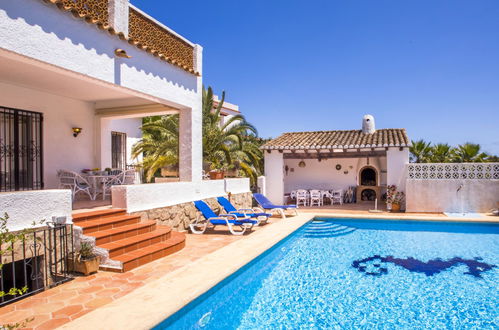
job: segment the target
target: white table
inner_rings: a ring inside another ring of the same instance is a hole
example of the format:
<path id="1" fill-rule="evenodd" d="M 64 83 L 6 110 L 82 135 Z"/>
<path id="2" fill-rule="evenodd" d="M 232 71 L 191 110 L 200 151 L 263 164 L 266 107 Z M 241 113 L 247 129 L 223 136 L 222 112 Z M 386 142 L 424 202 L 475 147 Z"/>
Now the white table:
<path id="1" fill-rule="evenodd" d="M 84 174 L 83 176 L 88 182 L 90 186 L 90 190 L 92 197 L 90 198 L 94 201 L 101 190 L 101 188 L 102 184 L 116 177 L 112 175 L 93 175 L 95 174 L 88 175 Z"/>

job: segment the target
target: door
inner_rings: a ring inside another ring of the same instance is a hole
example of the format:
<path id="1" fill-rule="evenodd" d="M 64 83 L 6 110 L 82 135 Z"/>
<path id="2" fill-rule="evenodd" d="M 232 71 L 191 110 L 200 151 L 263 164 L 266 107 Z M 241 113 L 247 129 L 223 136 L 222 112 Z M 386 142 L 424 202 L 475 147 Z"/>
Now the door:
<path id="1" fill-rule="evenodd" d="M 43 160 L 42 135 L 43 115 L 40 113 L 3 107 L 0 107 L 0 191 L 11 191 L 43 189 Z"/>
<path id="2" fill-rule="evenodd" d="M 126 133 L 118 132 L 111 132 L 112 144 L 112 169 L 119 169 L 126 170 L 126 137 L 127 137 Z"/>

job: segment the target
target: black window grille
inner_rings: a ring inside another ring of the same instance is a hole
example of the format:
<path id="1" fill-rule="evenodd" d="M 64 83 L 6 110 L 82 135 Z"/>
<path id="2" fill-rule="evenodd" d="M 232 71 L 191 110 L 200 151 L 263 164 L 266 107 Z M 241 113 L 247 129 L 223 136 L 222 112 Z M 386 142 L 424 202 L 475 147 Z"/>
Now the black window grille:
<path id="1" fill-rule="evenodd" d="M 111 132 L 112 144 L 111 149 L 112 147 L 112 168 L 119 169 L 125 169 L 126 165 L 126 137 L 127 137 L 126 133 L 116 132 Z"/>
<path id="2" fill-rule="evenodd" d="M 31 190 L 43 189 L 44 185 L 43 180 L 43 147 L 42 143 L 43 115 L 40 113 L 30 111 L 8 108 L 0 106 L 0 191 L 8 191 Z"/>

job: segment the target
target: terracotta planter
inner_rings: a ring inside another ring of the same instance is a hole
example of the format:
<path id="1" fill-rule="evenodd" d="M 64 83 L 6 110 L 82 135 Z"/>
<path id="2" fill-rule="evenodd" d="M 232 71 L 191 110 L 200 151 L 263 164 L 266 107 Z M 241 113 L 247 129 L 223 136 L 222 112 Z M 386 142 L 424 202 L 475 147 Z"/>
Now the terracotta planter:
<path id="1" fill-rule="evenodd" d="M 212 180 L 217 180 L 224 179 L 225 173 L 222 171 L 218 172 L 214 171 L 210 171 L 212 172 L 209 172 L 210 178 Z"/>
<path id="2" fill-rule="evenodd" d="M 400 204 L 393 204 L 392 202 L 391 207 L 391 212 L 400 212 Z"/>
<path id="3" fill-rule="evenodd" d="M 68 268 L 73 271 L 84 274 L 86 276 L 92 273 L 98 272 L 100 261 L 99 257 L 95 257 L 92 259 L 82 260 L 69 259 L 68 262 Z"/>

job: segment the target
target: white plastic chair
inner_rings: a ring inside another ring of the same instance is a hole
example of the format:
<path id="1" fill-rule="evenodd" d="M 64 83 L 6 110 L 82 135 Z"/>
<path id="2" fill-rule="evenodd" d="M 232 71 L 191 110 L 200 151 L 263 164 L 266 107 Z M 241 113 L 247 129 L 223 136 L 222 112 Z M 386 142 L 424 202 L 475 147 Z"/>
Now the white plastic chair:
<path id="1" fill-rule="evenodd" d="M 307 206 L 308 204 L 308 193 L 306 190 L 300 189 L 296 191 L 296 205 L 299 206 L 301 202 L 303 206 Z"/>
<path id="2" fill-rule="evenodd" d="M 81 191 L 87 194 L 92 201 L 93 199 L 91 190 L 91 186 L 88 181 L 79 174 L 75 172 L 67 170 L 58 170 L 57 174 L 59 181 L 59 188 L 64 189 L 70 189 L 72 192 L 72 199 L 74 200 L 77 193 Z"/>
<path id="3" fill-rule="evenodd" d="M 331 205 L 335 205 L 333 204 L 338 203 L 341 205 L 343 204 L 343 191 L 341 190 L 334 190 L 336 191 L 332 191 L 332 196 L 330 197 L 331 201 Z"/>
<path id="4" fill-rule="evenodd" d="M 121 185 L 122 183 L 123 173 L 113 176 L 109 176 L 102 184 L 102 198 L 104 201 L 107 194 L 111 195 L 110 194 L 112 186 L 117 185 Z"/>
<path id="5" fill-rule="evenodd" d="M 322 195 L 320 190 L 311 190 L 310 193 L 310 206 L 315 206 L 313 205 L 322 206 Z"/>

